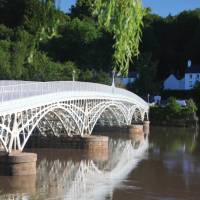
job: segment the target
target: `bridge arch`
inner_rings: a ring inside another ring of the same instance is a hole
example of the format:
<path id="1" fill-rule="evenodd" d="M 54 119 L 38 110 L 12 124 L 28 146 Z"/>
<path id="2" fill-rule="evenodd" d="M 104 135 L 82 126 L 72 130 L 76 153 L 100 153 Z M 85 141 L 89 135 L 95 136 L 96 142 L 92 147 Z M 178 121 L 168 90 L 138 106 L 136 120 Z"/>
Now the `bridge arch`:
<path id="1" fill-rule="evenodd" d="M 143 114 L 141 109 L 136 106 L 135 106 L 131 109 L 130 116 L 130 124 L 134 124 L 132 123 L 137 122 L 143 121 Z"/>
<path id="2" fill-rule="evenodd" d="M 76 120 L 74 116 L 74 112 L 72 110 L 68 109 L 67 109 L 61 105 L 60 104 L 56 105 L 58 104 L 51 106 L 50 104 L 49 109 L 47 106 L 46 109 L 40 111 L 40 112 L 33 116 L 32 117 L 25 125 L 24 124 L 20 130 L 20 134 L 23 134 L 22 130 L 27 128 L 31 123 L 32 121 L 33 123 L 34 118 L 38 118 L 37 119 L 34 124 L 28 132 L 28 134 L 23 142 L 21 146 L 21 149 L 19 150 L 23 150 L 27 142 L 33 131 L 41 120 L 49 113 L 52 112 L 54 113 L 56 109 L 60 109 L 68 113 L 73 121 L 76 125 L 79 132 L 81 131 L 79 127 L 80 127 L 77 120 Z M 70 135 L 68 134 L 68 136 L 72 136 Z M 61 119 L 59 118 L 58 118 L 59 120 Z M 57 115 L 59 115 L 58 113 Z"/>
<path id="3" fill-rule="evenodd" d="M 104 111 L 97 120 L 97 121 L 94 127 L 98 124 L 102 126 L 111 126 L 115 125 L 119 126 L 122 125 L 120 120 L 117 115 L 115 109 L 111 107 L 108 107 L 108 108 L 104 110 Z M 124 126 L 124 123 L 123 124 Z"/>
<path id="4" fill-rule="evenodd" d="M 91 134 L 95 125 L 99 119 L 106 116 L 109 123 L 113 126 L 112 119 L 117 124 L 131 124 L 132 117 L 133 118 L 142 120 L 147 119 L 149 106 L 145 101 L 133 93 L 130 92 L 123 89 L 100 84 L 74 81 L 36 82 L 10 81 L 5 81 L 0 84 L 0 90 L 2 91 L 0 94 L 0 141 L 3 145 L 6 151 L 12 151 L 13 143 L 16 145 L 19 150 L 23 150 L 26 143 L 36 126 L 44 125 L 48 127 L 48 123 L 41 120 L 49 116 L 50 123 L 55 126 L 57 121 L 58 127 L 56 131 L 60 129 L 65 131 L 70 136 L 77 135 Z M 71 127 L 66 124 L 74 124 Z M 56 122 L 51 118 L 51 117 L 55 118 Z"/>
<path id="5" fill-rule="evenodd" d="M 97 122 L 100 118 L 103 113 L 108 109 L 113 107 L 117 108 L 118 112 L 120 112 L 126 124 L 128 124 L 128 120 L 126 115 L 127 111 L 127 110 L 124 104 L 119 102 L 115 103 L 116 102 L 108 102 L 110 101 L 102 103 L 101 104 L 96 106 L 98 106 L 98 109 L 93 117 L 93 123 L 91 123 L 91 127 L 90 132 L 92 133 L 93 130 Z M 114 112 L 113 113 L 117 119 L 116 113 L 117 114 L 118 113 Z"/>
<path id="6" fill-rule="evenodd" d="M 70 120 L 72 120 L 76 126 L 77 130 L 80 134 L 80 129 L 82 121 L 82 120 L 78 119 L 78 120 L 75 118 L 76 114 L 72 109 L 61 106 L 63 105 L 57 104 L 52 104 L 47 106 L 43 106 L 38 109 L 39 108 L 34 108 L 33 110 L 29 110 L 29 113 L 26 113 L 26 120 L 23 124 L 22 113 L 18 113 L 13 117 L 18 119 L 13 119 L 8 122 L 6 122 L 6 126 L 3 121 L 0 125 L 0 142 L 2 143 L 3 147 L 7 152 L 11 152 L 14 144 L 15 148 L 21 150 L 21 152 L 24 148 L 29 138 L 32 134 L 33 131 L 42 119 L 49 113 L 56 113 L 57 109 L 61 110 L 65 112 L 70 116 Z M 58 120 L 60 120 L 60 121 L 63 126 L 64 129 L 65 127 L 59 116 L 59 113 L 57 113 Z M 14 129 L 15 123 L 16 122 L 17 124 L 15 128 Z M 69 137 L 70 136 L 73 136 L 71 135 L 67 133 Z M 32 116 L 29 116 L 31 112 Z M 3 137 L 5 138 L 7 139 L 3 139 Z M 17 133 L 16 131 L 17 128 Z"/>
<path id="7" fill-rule="evenodd" d="M 5 149 L 6 152 L 8 152 L 8 149 L 5 142 L 2 138 L 1 136 L 0 139 L 0 144 L 2 144 L 4 149 Z"/>

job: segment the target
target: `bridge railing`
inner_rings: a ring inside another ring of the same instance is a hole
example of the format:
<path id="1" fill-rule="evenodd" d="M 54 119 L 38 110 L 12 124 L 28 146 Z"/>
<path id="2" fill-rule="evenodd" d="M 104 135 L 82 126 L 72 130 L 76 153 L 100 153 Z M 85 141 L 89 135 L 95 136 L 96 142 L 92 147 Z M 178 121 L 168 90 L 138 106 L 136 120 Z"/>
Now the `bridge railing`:
<path id="1" fill-rule="evenodd" d="M 6 102 L 11 100 L 20 99 L 33 96 L 43 95 L 47 94 L 64 92 L 68 92 L 72 93 L 77 91 L 84 92 L 84 91 L 91 92 L 101 92 L 111 94 L 116 94 L 125 96 L 131 98 L 133 98 L 139 102 L 143 103 L 141 104 L 146 104 L 146 102 L 136 95 L 126 90 L 114 87 L 96 83 L 83 82 L 73 81 L 64 81 L 42 82 L 37 82 L 19 81 L 12 82 L 14 81 L 7 81 L 7 86 L 5 80 L 3 84 L 0 83 L 0 101 L 1 103 Z"/>
<path id="2" fill-rule="evenodd" d="M 0 80 L 0 86 L 7 86 L 12 85 L 27 84 L 34 83 L 38 83 L 40 82 L 33 81 L 29 81 L 15 80 Z"/>

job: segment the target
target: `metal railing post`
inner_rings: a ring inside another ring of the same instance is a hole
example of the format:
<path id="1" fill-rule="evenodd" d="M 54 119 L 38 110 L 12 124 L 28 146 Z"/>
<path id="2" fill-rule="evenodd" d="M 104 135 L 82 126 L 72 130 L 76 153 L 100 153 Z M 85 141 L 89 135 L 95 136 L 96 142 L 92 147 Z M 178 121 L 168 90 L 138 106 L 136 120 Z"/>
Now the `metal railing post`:
<path id="1" fill-rule="evenodd" d="M 3 88 L 5 87 L 1 87 L 1 103 L 3 103 L 3 94 L 4 96 L 3 91 L 4 93 Z"/>

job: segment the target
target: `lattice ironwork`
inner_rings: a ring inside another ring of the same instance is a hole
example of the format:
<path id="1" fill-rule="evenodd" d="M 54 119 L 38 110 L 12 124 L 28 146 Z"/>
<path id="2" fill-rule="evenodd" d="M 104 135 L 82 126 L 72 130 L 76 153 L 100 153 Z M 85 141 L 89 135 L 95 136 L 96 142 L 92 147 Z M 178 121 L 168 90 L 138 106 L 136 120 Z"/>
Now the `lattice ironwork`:
<path id="1" fill-rule="evenodd" d="M 147 103 L 135 94 L 122 89 L 95 83 L 73 82 L 36 82 L 8 81 L 6 86 L 1 86 L 6 84 L 6 80 L 0 83 L 0 97 L 1 101 L 0 106 L 0 142 L 6 152 L 10 152 L 13 150 L 17 150 L 22 151 L 31 135 L 36 127 L 44 135 L 52 134 L 58 136 L 65 134 L 71 137 L 78 135 L 82 136 L 91 134 L 97 122 L 111 126 L 116 125 L 120 126 L 129 125 L 134 121 L 143 121 L 145 117 L 148 118 L 148 113 L 149 107 Z"/>

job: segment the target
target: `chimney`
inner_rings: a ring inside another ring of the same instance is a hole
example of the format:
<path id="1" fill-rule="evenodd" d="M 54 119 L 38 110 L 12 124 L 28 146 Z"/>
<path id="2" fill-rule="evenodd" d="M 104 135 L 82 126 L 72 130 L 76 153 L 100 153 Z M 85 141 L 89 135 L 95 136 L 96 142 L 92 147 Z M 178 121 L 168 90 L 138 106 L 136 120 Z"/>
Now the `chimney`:
<path id="1" fill-rule="evenodd" d="M 190 60 L 188 60 L 187 66 L 189 69 L 192 65 L 192 61 Z"/>

